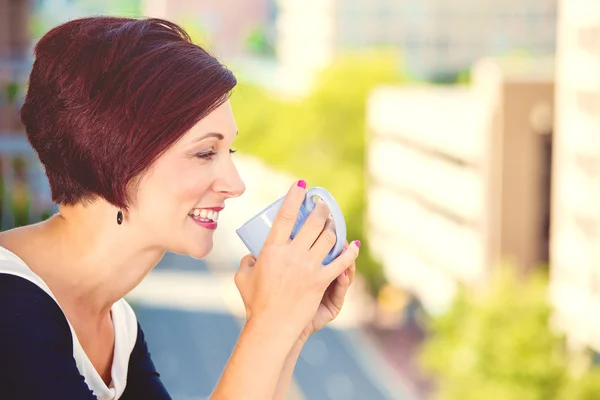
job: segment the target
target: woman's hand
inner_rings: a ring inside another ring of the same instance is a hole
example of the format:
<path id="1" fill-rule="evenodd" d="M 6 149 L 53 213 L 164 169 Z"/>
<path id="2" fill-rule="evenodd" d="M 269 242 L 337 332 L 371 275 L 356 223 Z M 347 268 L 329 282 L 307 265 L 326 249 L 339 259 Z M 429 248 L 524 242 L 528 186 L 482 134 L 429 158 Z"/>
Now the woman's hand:
<path id="1" fill-rule="evenodd" d="M 312 320 L 309 322 L 300 335 L 299 340 L 303 343 L 314 333 L 321 329 L 330 322 L 334 320 L 339 314 L 342 308 L 348 290 L 354 279 L 356 268 L 355 262 L 332 282 L 326 290 L 321 300 L 321 302 Z M 345 243 L 344 251 L 348 250 L 348 242 Z M 360 242 L 353 242 L 353 245 L 360 245 Z"/>
<path id="2" fill-rule="evenodd" d="M 354 274 L 354 264 L 359 252 L 358 243 L 354 242 L 331 263 L 324 267 L 321 263 L 336 242 L 336 237 L 330 223 L 326 228 L 329 213 L 325 203 L 318 202 L 294 240 L 290 240 L 290 236 L 306 193 L 304 187 L 295 184 L 289 191 L 280 209 L 265 243 L 257 259 L 249 255 L 243 258 L 238 271 L 235 276 L 235 282 L 245 304 L 248 320 L 260 321 L 271 325 L 283 334 L 289 334 L 297 338 L 307 337 L 333 319 L 338 314 L 351 279 Z M 348 276 L 343 274 L 348 269 Z"/>

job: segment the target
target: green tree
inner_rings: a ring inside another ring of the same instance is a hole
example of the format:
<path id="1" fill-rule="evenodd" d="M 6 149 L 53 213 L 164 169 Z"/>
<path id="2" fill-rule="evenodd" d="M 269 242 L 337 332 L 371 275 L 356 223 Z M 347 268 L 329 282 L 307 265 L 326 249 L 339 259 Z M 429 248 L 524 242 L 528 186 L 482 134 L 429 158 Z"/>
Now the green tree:
<path id="1" fill-rule="evenodd" d="M 275 53 L 275 49 L 273 44 L 270 40 L 264 28 L 258 27 L 251 30 L 247 37 L 245 41 L 245 47 L 251 52 L 257 54 L 268 56 L 273 56 Z"/>
<path id="2" fill-rule="evenodd" d="M 436 378 L 437 386 L 436 399 L 451 400 L 568 400 L 588 400 L 597 399 L 600 392 L 600 370 L 590 364 L 575 374 L 570 368 L 572 357 L 566 350 L 564 338 L 550 329 L 551 307 L 547 301 L 547 278 L 545 273 L 537 272 L 527 277 L 518 277 L 514 269 L 503 267 L 493 276 L 490 287 L 484 292 L 461 290 L 449 312 L 430 321 L 430 336 L 421 350 L 421 361 L 426 370 Z M 583 358 L 590 359 L 590 354 L 582 354 Z"/>

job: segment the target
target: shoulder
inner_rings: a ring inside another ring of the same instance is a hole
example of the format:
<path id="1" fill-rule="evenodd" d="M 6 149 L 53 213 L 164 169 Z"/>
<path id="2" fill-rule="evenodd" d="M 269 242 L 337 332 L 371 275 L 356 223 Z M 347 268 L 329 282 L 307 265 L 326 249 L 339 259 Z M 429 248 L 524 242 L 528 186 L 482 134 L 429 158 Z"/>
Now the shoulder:
<path id="1" fill-rule="evenodd" d="M 40 336 L 46 336 L 56 334 L 64 338 L 69 342 L 72 342 L 69 325 L 60 308 L 53 298 L 36 284 L 25 278 L 12 274 L 0 273 L 0 343 L 7 335 L 14 334 L 19 336 L 13 338 L 18 342 Z"/>
<path id="2" fill-rule="evenodd" d="M 32 360 L 42 356 L 46 354 L 59 354 L 64 353 L 73 359 L 73 339 L 70 327 L 64 314 L 41 279 L 33 273 L 25 263 L 13 253 L 0 246 L 0 353 L 13 357 L 19 364 L 23 360 Z M 46 353 L 45 349 L 51 350 Z"/>
<path id="3" fill-rule="evenodd" d="M 77 368 L 73 355 L 73 340 L 68 322 L 57 303 L 42 289 L 32 282 L 22 277 L 0 272 L 0 355 L 0 384 L 4 394 L 11 398 L 34 399 L 41 398 L 43 392 L 47 398 L 57 398 L 59 393 L 66 398 L 95 399 Z"/>
<path id="4" fill-rule="evenodd" d="M 38 276 L 15 254 L 0 245 L 0 339 L 6 339 L 7 335 L 18 335 L 14 338 L 19 342 L 36 339 L 55 340 L 60 338 L 71 346 L 71 355 L 73 339 L 70 327 L 62 310 L 51 294 L 50 290 L 42 279 Z M 35 341 L 28 344 L 33 345 Z"/>

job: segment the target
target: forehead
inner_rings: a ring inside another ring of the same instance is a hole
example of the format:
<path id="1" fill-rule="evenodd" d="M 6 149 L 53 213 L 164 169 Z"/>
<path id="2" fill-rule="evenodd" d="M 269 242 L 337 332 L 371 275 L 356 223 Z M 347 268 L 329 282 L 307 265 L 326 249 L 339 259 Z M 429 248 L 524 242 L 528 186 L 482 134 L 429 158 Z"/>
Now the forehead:
<path id="1" fill-rule="evenodd" d="M 229 99 L 227 101 L 220 105 L 211 112 L 190 129 L 184 137 L 186 141 L 194 141 L 200 139 L 208 133 L 219 133 L 226 139 L 234 140 L 233 139 L 237 133 L 237 127 Z"/>

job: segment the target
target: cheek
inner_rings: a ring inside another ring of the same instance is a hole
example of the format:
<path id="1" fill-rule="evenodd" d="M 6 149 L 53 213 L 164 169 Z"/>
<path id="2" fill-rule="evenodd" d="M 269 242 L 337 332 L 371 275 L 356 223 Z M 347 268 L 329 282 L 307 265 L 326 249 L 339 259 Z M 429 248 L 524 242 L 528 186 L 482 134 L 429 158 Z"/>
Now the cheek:
<path id="1" fill-rule="evenodd" d="M 160 178 L 154 186 L 157 193 L 157 197 L 161 198 L 163 203 L 169 203 L 168 208 L 177 212 L 187 214 L 193 208 L 197 206 L 204 206 L 207 204 L 202 203 L 202 199 L 209 191 L 214 179 L 212 168 L 210 166 L 196 165 L 191 166 L 189 164 L 165 170 L 156 178 Z"/>
<path id="2" fill-rule="evenodd" d="M 182 185 L 184 175 L 179 175 L 172 173 L 167 169 L 156 169 L 149 175 L 144 178 L 136 194 L 136 207 L 145 219 L 149 215 L 153 215 L 153 219 L 159 219 L 158 211 L 161 215 L 170 217 L 173 212 L 180 197 L 179 193 L 183 190 Z"/>
<path id="3" fill-rule="evenodd" d="M 140 211 L 144 213 L 150 212 L 155 222 L 159 218 L 155 211 L 160 210 L 160 214 L 172 221 L 178 215 L 185 217 L 192 207 L 206 205 L 201 203 L 202 198 L 210 189 L 213 179 L 212 169 L 196 165 L 192 167 L 188 164 L 171 163 L 158 166 L 143 182 L 138 193 L 138 203 Z"/>
<path id="4" fill-rule="evenodd" d="M 170 192 L 176 197 L 176 201 L 185 207 L 201 206 L 204 204 L 199 203 L 204 195 L 209 191 L 212 183 L 212 174 L 209 168 L 197 169 L 199 170 L 183 171 L 172 178 L 168 183 Z"/>

